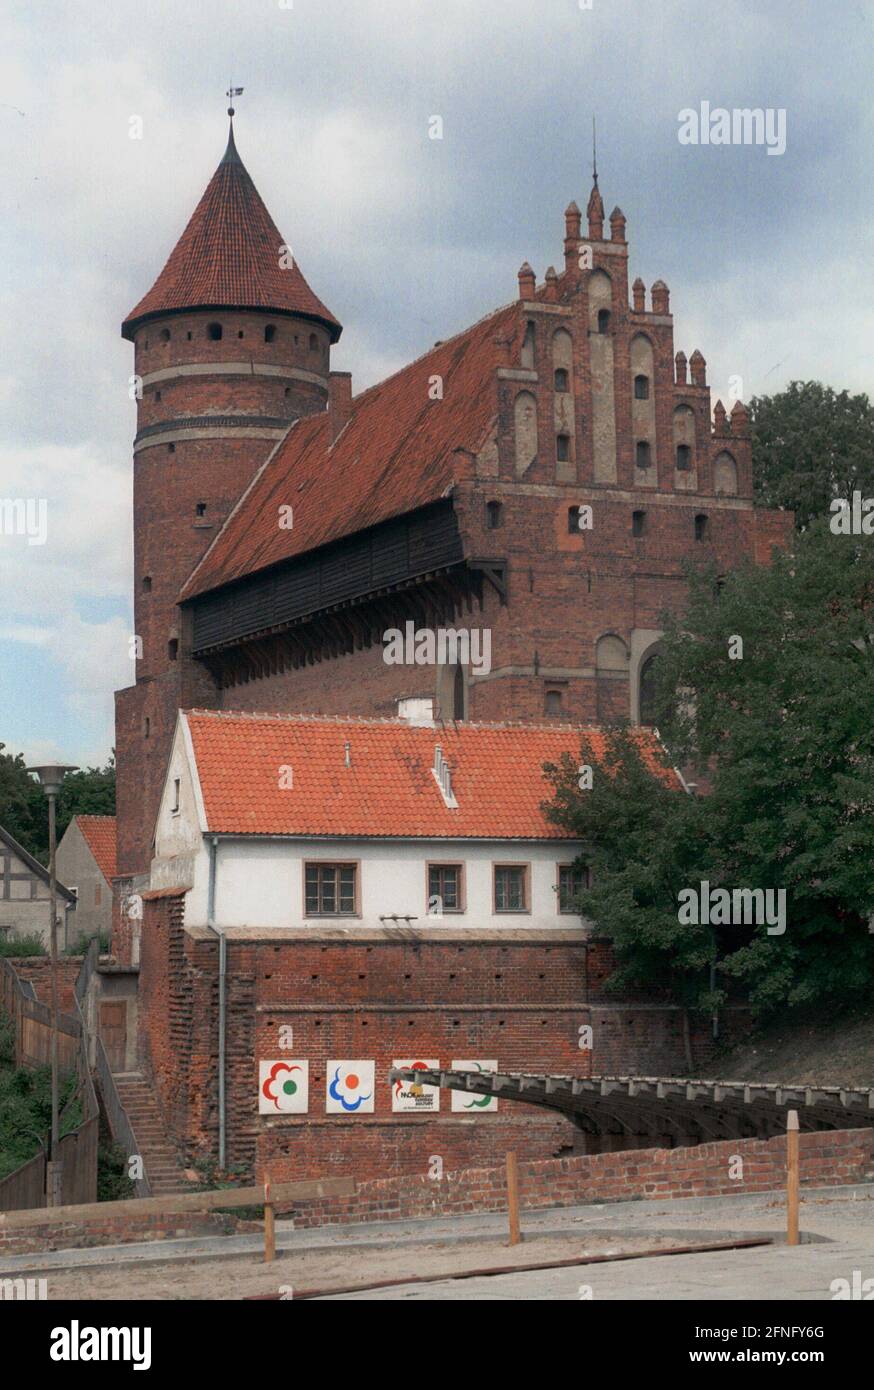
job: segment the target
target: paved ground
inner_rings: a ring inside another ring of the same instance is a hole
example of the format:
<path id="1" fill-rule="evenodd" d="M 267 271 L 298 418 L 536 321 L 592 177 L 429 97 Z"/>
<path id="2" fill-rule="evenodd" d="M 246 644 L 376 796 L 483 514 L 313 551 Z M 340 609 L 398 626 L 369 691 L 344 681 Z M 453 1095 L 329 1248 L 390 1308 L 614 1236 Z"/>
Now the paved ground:
<path id="1" fill-rule="evenodd" d="M 522 1215 L 524 1242 L 513 1251 L 506 1245 L 506 1217 L 490 1215 L 294 1231 L 289 1222 L 277 1224 L 277 1263 L 266 1267 L 259 1259 L 259 1236 L 215 1237 L 14 1257 L 3 1262 L 0 1275 L 45 1274 L 52 1299 L 228 1299 L 292 1288 L 332 1288 L 389 1277 L 399 1279 L 391 1288 L 334 1296 L 334 1300 L 489 1300 L 642 1299 L 831 1300 L 833 1279 L 874 1278 L 874 1185 L 823 1190 L 804 1194 L 801 1225 L 807 1241 L 796 1249 L 779 1246 L 678 1256 L 657 1256 L 566 1269 L 457 1280 L 439 1278 L 449 1271 L 617 1252 L 783 1232 L 786 1217 L 780 1195 L 581 1206 Z M 402 1281 L 415 1273 L 437 1275 L 439 1280 L 416 1286 Z"/>

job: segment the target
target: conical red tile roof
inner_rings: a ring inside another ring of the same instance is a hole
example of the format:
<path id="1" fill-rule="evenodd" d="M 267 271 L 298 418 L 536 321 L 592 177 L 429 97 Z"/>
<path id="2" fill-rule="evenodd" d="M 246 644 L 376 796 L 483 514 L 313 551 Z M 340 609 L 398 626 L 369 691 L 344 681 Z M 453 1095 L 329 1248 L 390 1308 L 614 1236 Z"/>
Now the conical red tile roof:
<path id="1" fill-rule="evenodd" d="M 310 288 L 295 261 L 288 269 L 280 265 L 280 248 L 286 245 L 238 154 L 231 127 L 227 150 L 185 229 L 154 285 L 124 320 L 121 334 L 130 340 L 143 320 L 171 312 L 199 308 L 247 308 L 294 314 L 320 321 L 330 329 L 332 342 L 340 338 L 341 325 Z"/>

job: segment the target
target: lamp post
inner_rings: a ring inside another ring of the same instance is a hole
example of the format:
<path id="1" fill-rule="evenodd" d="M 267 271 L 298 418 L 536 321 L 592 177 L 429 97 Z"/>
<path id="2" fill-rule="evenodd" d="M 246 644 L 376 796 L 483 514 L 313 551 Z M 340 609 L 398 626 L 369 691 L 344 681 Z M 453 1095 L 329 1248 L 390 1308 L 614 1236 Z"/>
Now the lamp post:
<path id="1" fill-rule="evenodd" d="M 77 768 L 71 765 L 51 764 L 28 768 L 27 771 L 36 774 L 48 799 L 49 814 L 50 888 L 50 969 L 51 999 L 51 1135 L 50 1160 L 47 1165 L 47 1205 L 60 1206 L 61 1182 L 61 1164 L 59 1156 L 59 1088 L 58 1037 L 59 1033 L 58 986 L 56 855 L 56 801 L 64 776 Z"/>

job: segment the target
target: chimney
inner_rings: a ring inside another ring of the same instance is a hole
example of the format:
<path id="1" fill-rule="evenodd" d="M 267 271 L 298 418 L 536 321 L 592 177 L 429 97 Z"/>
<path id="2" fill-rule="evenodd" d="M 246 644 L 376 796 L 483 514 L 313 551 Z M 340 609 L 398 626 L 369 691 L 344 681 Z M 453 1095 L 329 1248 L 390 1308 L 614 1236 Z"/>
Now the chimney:
<path id="1" fill-rule="evenodd" d="M 450 768 L 443 756 L 441 745 L 436 745 L 434 764 L 432 771 L 446 806 L 451 809 L 456 809 L 458 805 L 452 789 Z"/>
<path id="2" fill-rule="evenodd" d="M 329 375 L 328 392 L 328 409 L 330 420 L 330 432 L 332 445 L 350 418 L 352 410 L 352 384 L 350 372 L 331 371 Z"/>
<path id="3" fill-rule="evenodd" d="M 406 722 L 412 727 L 434 727 L 433 697 L 399 697 L 397 704 L 398 718 Z"/>

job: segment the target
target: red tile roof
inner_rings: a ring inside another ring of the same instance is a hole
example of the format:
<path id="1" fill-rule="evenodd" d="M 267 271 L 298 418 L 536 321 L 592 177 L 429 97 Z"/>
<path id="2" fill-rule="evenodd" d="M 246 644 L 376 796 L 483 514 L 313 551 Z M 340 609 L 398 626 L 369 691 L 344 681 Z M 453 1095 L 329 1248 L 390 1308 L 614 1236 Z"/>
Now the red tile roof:
<path id="1" fill-rule="evenodd" d="M 154 285 L 124 320 L 121 334 L 130 340 L 143 319 L 178 310 L 213 307 L 262 309 L 295 314 L 319 320 L 330 329 L 333 342 L 341 335 L 341 325 L 308 286 L 295 260 L 288 269 L 280 266 L 280 248 L 286 245 L 237 152 L 231 131 L 227 150 L 191 218 Z"/>
<path id="2" fill-rule="evenodd" d="M 349 421 L 332 446 L 327 412 L 297 421 L 261 469 L 183 589 L 182 598 L 188 598 L 441 498 L 456 476 L 472 467 L 469 455 L 480 449 L 498 409 L 494 369 L 505 360 L 500 344 L 513 336 L 518 322 L 517 305 L 509 305 L 439 345 L 401 371 L 356 397 Z M 278 507 L 293 506 L 293 526 L 288 530 L 277 525 Z M 432 376 L 442 378 L 443 399 L 432 399 L 429 393 Z"/>
<path id="3" fill-rule="evenodd" d="M 116 855 L 117 838 L 116 833 L 116 818 L 112 816 L 83 814 L 75 817 L 76 822 L 80 829 L 104 878 L 109 882 L 117 872 Z"/>
<path id="4" fill-rule="evenodd" d="M 557 762 L 563 752 L 579 754 L 581 731 L 586 733 L 597 753 L 604 747 L 604 732 L 563 725 L 467 724 L 415 728 L 402 721 L 204 711 L 186 713 L 210 832 L 348 837 L 563 839 L 574 838 L 546 819 L 540 805 L 553 797 L 542 770 L 543 762 Z M 438 744 L 449 767 L 457 809 L 449 809 L 431 772 Z M 641 741 L 654 766 L 655 740 L 649 731 L 640 730 Z M 280 787 L 282 768 L 291 769 L 291 787 Z M 345 765 L 348 742 L 350 766 Z"/>

